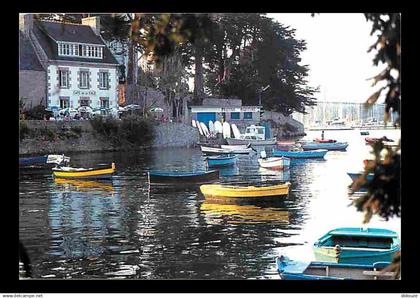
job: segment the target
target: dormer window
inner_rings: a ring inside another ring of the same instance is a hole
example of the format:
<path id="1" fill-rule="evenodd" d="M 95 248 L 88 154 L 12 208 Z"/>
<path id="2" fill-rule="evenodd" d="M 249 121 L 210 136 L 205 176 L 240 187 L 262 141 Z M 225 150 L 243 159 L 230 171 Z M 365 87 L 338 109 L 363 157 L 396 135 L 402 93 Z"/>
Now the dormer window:
<path id="1" fill-rule="evenodd" d="M 90 45 L 75 43 L 70 43 L 58 42 L 58 55 L 61 56 L 76 57 L 89 58 L 102 59 L 103 57 L 103 46 L 97 45 Z"/>

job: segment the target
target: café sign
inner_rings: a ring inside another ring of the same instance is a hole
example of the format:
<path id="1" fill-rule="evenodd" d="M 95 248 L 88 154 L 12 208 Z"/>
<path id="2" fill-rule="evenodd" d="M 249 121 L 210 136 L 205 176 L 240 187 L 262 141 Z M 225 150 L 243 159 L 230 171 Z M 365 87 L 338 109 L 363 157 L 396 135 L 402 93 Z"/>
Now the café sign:
<path id="1" fill-rule="evenodd" d="M 92 90 L 74 90 L 73 93 L 73 95 L 86 96 L 92 96 L 96 95 L 96 91 Z"/>
<path id="2" fill-rule="evenodd" d="M 260 108 L 255 106 L 244 106 L 240 107 L 225 107 L 221 108 L 221 112 L 259 112 L 260 110 Z"/>

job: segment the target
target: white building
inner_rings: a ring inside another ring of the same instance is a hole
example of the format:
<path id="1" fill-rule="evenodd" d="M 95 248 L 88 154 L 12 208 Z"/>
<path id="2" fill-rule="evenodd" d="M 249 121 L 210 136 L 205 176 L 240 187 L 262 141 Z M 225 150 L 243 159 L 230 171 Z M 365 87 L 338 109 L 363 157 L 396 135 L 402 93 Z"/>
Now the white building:
<path id="1" fill-rule="evenodd" d="M 21 25 L 34 46 L 36 52 L 47 74 L 47 107 L 57 106 L 58 108 L 89 106 L 93 109 L 100 108 L 118 108 L 118 80 L 117 69 L 118 63 L 97 31 L 88 25 L 83 25 L 42 21 L 34 20 L 31 14 L 21 15 Z"/>

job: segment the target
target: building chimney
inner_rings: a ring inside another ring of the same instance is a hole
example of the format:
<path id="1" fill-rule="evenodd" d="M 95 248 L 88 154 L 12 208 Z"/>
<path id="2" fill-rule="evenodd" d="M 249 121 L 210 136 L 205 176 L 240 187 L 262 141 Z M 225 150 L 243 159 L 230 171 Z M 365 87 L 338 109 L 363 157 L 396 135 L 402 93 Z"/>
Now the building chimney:
<path id="1" fill-rule="evenodd" d="M 32 31 L 33 27 L 33 14 L 27 13 L 20 13 L 19 16 L 19 30 L 23 32 L 24 34 L 28 36 L 30 31 Z"/>
<path id="2" fill-rule="evenodd" d="M 95 33 L 96 35 L 100 35 L 100 16 L 93 16 L 95 17 L 91 17 L 83 18 L 82 20 L 82 24 L 90 26 Z"/>

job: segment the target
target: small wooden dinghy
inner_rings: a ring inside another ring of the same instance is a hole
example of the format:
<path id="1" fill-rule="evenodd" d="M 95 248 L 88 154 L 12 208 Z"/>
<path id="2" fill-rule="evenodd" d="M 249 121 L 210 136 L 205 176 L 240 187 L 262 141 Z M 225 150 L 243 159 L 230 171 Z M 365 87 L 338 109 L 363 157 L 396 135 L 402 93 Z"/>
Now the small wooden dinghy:
<path id="1" fill-rule="evenodd" d="M 217 180 L 219 179 L 219 171 L 215 170 L 207 171 L 196 171 L 192 172 L 182 171 L 157 171 L 153 170 L 148 172 L 148 176 L 149 184 L 156 185 L 164 185 L 173 184 L 181 186 L 187 184 L 195 184 L 204 183 Z"/>
<path id="2" fill-rule="evenodd" d="M 111 179 L 115 171 L 115 163 L 113 162 L 110 167 L 108 166 L 104 167 L 90 168 L 85 168 L 61 167 L 57 167 L 53 168 L 53 176 L 56 178 L 79 179 Z"/>
<path id="3" fill-rule="evenodd" d="M 201 145 L 200 147 L 203 154 L 227 154 L 232 153 L 233 150 L 232 149 L 220 148 L 207 146 L 203 146 Z"/>
<path id="4" fill-rule="evenodd" d="M 207 199 L 239 198 L 256 198 L 271 197 L 288 195 L 290 183 L 288 182 L 276 185 L 270 186 L 241 186 L 231 185 L 211 184 L 207 184 L 200 186 L 200 190 Z"/>
<path id="5" fill-rule="evenodd" d="M 280 156 L 291 158 L 324 158 L 325 155 L 328 151 L 329 150 L 323 149 L 304 151 L 286 151 L 275 149 L 273 149 L 273 156 L 278 157 L 282 157 Z"/>
<path id="6" fill-rule="evenodd" d="M 210 156 L 206 157 L 206 161 L 207 161 L 209 167 L 223 167 L 232 166 L 236 163 L 237 157 L 234 155 L 218 155 L 216 156 Z"/>
<path id="7" fill-rule="evenodd" d="M 38 166 L 46 166 L 50 165 L 53 166 L 57 164 L 61 164 L 66 163 L 70 161 L 70 157 L 68 157 L 64 155 L 51 154 L 49 155 L 39 156 L 29 157 L 25 157 L 19 158 L 19 166 L 21 167 Z"/>
<path id="8" fill-rule="evenodd" d="M 353 280 L 390 280 L 395 279 L 395 273 L 391 272 L 382 272 L 381 270 L 391 264 L 388 262 L 379 262 L 372 265 L 348 264 L 339 264 L 335 263 L 314 261 L 312 262 L 306 262 L 291 260 L 287 257 L 281 256 L 276 259 L 276 267 L 281 279 L 288 280 L 344 280 L 348 279 Z"/>
<path id="9" fill-rule="evenodd" d="M 224 149 L 231 150 L 231 153 L 236 154 L 248 154 L 256 150 L 252 148 L 250 142 L 249 144 L 239 145 L 221 145 L 221 148 Z"/>
<path id="10" fill-rule="evenodd" d="M 321 261 L 340 263 L 370 265 L 379 262 L 392 262 L 395 253 L 400 250 L 400 243 L 396 232 L 387 229 L 369 228 L 338 228 L 328 232 L 318 240 L 314 244 L 313 248 L 316 260 Z"/>
<path id="11" fill-rule="evenodd" d="M 357 180 L 362 174 L 363 173 L 357 172 L 358 173 L 351 172 L 347 172 L 347 175 L 351 178 L 353 182 Z M 366 178 L 368 182 L 372 181 L 374 177 L 374 174 L 373 173 L 369 173 Z"/>
<path id="12" fill-rule="evenodd" d="M 258 159 L 258 164 L 259 162 L 260 167 L 269 169 L 278 170 L 286 169 L 290 167 L 290 159 L 285 157 L 271 157 L 267 158 L 262 158 Z"/>
<path id="13" fill-rule="evenodd" d="M 307 150 L 315 150 L 319 149 L 334 150 L 346 150 L 347 146 L 348 148 L 348 143 L 346 142 L 308 142 L 302 144 L 302 149 L 306 151 Z"/>

